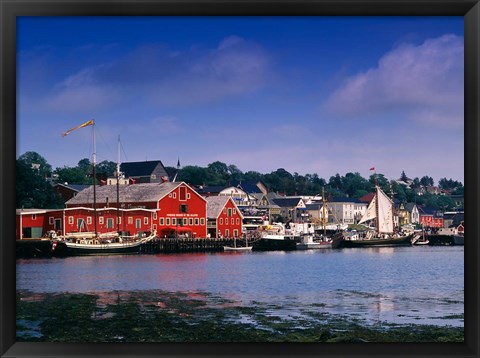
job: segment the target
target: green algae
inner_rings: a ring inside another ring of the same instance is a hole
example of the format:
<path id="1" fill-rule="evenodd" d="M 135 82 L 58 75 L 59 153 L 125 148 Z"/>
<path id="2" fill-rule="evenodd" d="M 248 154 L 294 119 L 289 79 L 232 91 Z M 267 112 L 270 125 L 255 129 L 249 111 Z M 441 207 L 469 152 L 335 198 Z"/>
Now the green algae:
<path id="1" fill-rule="evenodd" d="M 89 294 L 34 294 L 27 291 L 17 292 L 17 341 L 32 342 L 333 342 L 464 342 L 464 331 L 462 327 L 382 323 L 368 326 L 362 318 L 337 315 L 317 311 L 324 305 L 313 304 L 302 307 L 299 314 L 291 314 L 288 308 L 275 303 L 254 302 L 246 306 L 237 302 L 203 292 L 167 292 L 155 290 L 151 291 L 112 292 Z"/>

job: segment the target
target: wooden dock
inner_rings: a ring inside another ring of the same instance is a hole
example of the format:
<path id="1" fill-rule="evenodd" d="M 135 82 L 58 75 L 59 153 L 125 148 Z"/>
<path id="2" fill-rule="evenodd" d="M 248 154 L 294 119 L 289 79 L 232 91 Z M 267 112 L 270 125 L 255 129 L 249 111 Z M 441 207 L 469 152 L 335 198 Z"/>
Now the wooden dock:
<path id="1" fill-rule="evenodd" d="M 223 246 L 234 246 L 234 238 L 162 238 L 158 238 L 142 245 L 141 249 L 141 253 L 171 253 L 194 252 L 220 252 L 224 251 Z M 237 246 L 245 246 L 245 240 L 237 239 L 236 242 Z"/>
<path id="2" fill-rule="evenodd" d="M 139 250 L 140 254 L 178 253 L 197 252 L 223 252 L 223 246 L 234 246 L 234 238 L 157 238 L 142 245 Z M 16 240 L 16 258 L 38 258 L 43 257 L 45 258 L 55 256 L 52 248 L 52 244 L 51 240 L 30 239 L 26 240 Z M 245 246 L 245 240 L 241 239 L 236 239 L 236 246 Z"/>

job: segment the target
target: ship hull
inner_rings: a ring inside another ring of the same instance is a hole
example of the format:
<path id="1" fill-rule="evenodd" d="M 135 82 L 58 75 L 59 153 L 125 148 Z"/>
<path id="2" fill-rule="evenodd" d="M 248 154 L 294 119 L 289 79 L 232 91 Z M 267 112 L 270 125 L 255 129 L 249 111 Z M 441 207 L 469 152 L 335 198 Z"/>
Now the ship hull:
<path id="1" fill-rule="evenodd" d="M 347 248 L 354 247 L 360 247 L 383 246 L 411 246 L 411 240 L 413 237 L 413 235 L 407 235 L 407 236 L 396 238 L 379 239 L 359 240 L 348 240 L 344 239 L 342 242 L 342 246 Z"/>

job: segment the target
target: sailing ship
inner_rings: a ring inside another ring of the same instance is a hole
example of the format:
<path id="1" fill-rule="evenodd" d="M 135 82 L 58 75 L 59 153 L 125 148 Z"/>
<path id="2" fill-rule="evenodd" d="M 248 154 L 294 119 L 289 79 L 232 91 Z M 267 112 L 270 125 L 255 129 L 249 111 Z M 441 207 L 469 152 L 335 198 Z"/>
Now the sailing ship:
<path id="1" fill-rule="evenodd" d="M 383 246 L 409 246 L 413 237 L 413 234 L 405 234 L 396 230 L 394 224 L 394 209 L 393 200 L 386 195 L 376 183 L 375 186 L 375 194 L 365 213 L 359 222 L 359 224 L 374 221 L 376 226 L 373 230 L 367 231 L 363 238 L 361 237 L 354 239 L 354 237 L 345 237 L 341 244 L 345 247 Z"/>
<path id="2" fill-rule="evenodd" d="M 96 156 L 95 133 L 95 123 L 93 119 L 89 121 L 71 129 L 63 134 L 64 137 L 74 130 L 88 126 L 92 126 L 93 137 L 92 174 L 93 182 L 93 212 L 94 232 L 83 232 L 65 233 L 64 235 L 56 237 L 53 243 L 54 253 L 57 256 L 84 255 L 118 254 L 139 253 L 143 244 L 156 238 L 156 232 L 152 231 L 148 233 L 138 233 L 132 236 L 128 236 L 120 235 L 118 226 L 119 208 L 119 185 L 121 173 L 120 172 L 120 157 L 118 157 L 116 172 L 117 198 L 117 232 L 99 233 L 97 229 L 96 176 Z"/>

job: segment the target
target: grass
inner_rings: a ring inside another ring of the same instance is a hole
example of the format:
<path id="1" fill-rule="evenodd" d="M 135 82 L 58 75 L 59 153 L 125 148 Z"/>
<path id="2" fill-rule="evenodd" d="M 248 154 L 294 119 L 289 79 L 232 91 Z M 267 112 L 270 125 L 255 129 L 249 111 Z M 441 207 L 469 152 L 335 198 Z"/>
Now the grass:
<path id="1" fill-rule="evenodd" d="M 32 342 L 464 342 L 464 329 L 460 327 L 419 325 L 402 325 L 389 324 L 367 325 L 360 319 L 353 319 L 318 311 L 318 305 L 302 307 L 300 314 L 291 315 L 279 305 L 257 302 L 253 305 L 247 307 L 231 301 L 205 293 L 173 293 L 161 291 L 112 292 L 97 294 L 34 294 L 27 291 L 17 292 L 17 341 Z"/>

